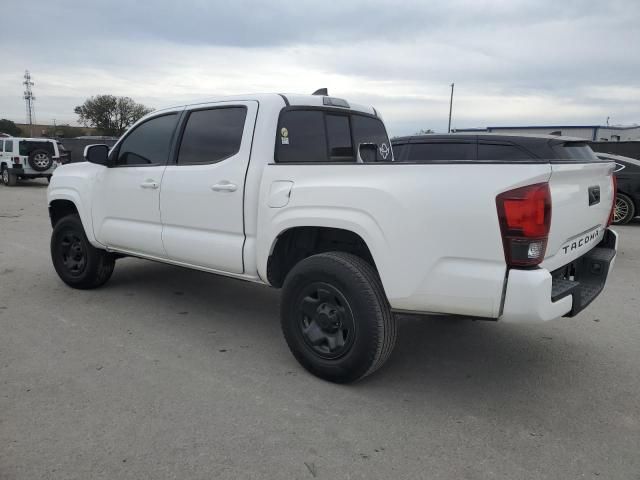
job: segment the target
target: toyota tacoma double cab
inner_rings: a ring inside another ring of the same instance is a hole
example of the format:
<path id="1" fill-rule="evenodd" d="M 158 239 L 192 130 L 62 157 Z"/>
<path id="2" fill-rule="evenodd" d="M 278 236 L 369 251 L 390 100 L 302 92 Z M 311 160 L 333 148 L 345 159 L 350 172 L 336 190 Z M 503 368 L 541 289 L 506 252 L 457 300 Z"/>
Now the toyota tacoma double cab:
<path id="1" fill-rule="evenodd" d="M 11 137 L 0 139 L 0 181 L 7 186 L 15 186 L 18 179 L 51 178 L 55 169 L 61 164 L 61 157 L 58 143 L 54 140 L 47 139 Z"/>
<path id="2" fill-rule="evenodd" d="M 101 286 L 110 278 L 121 255 L 149 259 L 282 288 L 281 327 L 293 355 L 310 372 L 329 381 L 348 383 L 363 378 L 382 366 L 395 347 L 397 314 L 446 314 L 511 322 L 542 322 L 579 313 L 602 291 L 616 255 L 617 234 L 609 229 L 614 194 L 613 164 L 588 155 L 565 158 L 498 159 L 479 162 L 396 162 L 383 121 L 377 110 L 326 95 L 263 94 L 221 98 L 155 111 L 134 124 L 111 149 L 103 144 L 85 148 L 86 161 L 57 168 L 47 192 L 52 227 L 51 254 L 54 267 L 61 279 L 73 288 L 87 289 Z"/>

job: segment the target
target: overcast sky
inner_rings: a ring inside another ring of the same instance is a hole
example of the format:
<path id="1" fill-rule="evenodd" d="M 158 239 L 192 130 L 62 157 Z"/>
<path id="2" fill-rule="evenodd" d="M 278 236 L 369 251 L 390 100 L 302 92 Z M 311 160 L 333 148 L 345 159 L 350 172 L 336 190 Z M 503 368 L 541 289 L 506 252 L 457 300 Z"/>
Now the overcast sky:
<path id="1" fill-rule="evenodd" d="M 258 92 L 310 93 L 319 87 L 328 87 L 330 94 L 374 106 L 383 113 L 391 135 L 409 134 L 423 128 L 446 132 L 450 83 L 456 82 L 452 125 L 459 128 L 490 125 L 603 124 L 609 115 L 613 124 L 640 123 L 640 0 L 494 0 L 403 1 L 367 0 L 318 1 L 296 0 L 264 2 L 251 1 L 179 0 L 145 1 L 3 0 L 3 25 L 0 29 L 0 117 L 25 122 L 22 77 L 26 68 L 33 74 L 37 123 L 76 123 L 73 108 L 94 94 L 125 95 L 154 108 L 186 100 L 218 95 Z"/>

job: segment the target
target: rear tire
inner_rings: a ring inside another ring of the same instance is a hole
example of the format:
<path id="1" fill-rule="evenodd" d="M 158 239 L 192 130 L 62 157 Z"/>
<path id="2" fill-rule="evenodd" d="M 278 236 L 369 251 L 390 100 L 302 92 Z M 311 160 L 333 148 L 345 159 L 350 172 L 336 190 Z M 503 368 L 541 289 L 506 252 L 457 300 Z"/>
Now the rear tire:
<path id="1" fill-rule="evenodd" d="M 76 213 L 63 218 L 56 223 L 51 238 L 51 253 L 53 265 L 61 280 L 71 287 L 79 289 L 91 289 L 99 287 L 108 281 L 113 272 L 115 264 L 114 256 L 103 250 L 93 247 L 87 239 L 81 220 Z"/>
<path id="2" fill-rule="evenodd" d="M 614 214 L 614 224 L 618 225 L 622 225 L 626 224 L 632 220 L 635 216 L 635 207 L 634 203 L 632 199 L 626 195 L 622 193 L 618 193 L 616 197 L 615 207 Z"/>
<path id="3" fill-rule="evenodd" d="M 3 175 L 4 175 L 4 180 L 5 185 L 10 186 L 16 186 L 17 184 L 18 176 L 14 173 L 9 172 L 9 170 L 5 168 Z"/>
<path id="4" fill-rule="evenodd" d="M 329 252 L 309 257 L 297 263 L 285 279 L 281 308 L 281 325 L 287 343 L 292 353 L 302 366 L 314 375 L 332 382 L 345 383 L 356 381 L 374 372 L 384 364 L 392 352 L 398 329 L 379 278 L 374 268 L 364 260 L 354 255 L 342 252 Z"/>

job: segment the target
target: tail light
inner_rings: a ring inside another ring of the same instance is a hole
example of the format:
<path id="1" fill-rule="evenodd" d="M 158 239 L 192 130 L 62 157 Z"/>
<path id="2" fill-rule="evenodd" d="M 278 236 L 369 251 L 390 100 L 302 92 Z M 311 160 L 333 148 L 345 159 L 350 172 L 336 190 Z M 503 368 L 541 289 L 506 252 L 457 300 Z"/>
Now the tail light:
<path id="1" fill-rule="evenodd" d="M 20 157 L 13 157 L 13 162 L 17 164 L 20 164 Z"/>
<path id="2" fill-rule="evenodd" d="M 529 267 L 538 265 L 544 258 L 546 250 L 551 220 L 551 196 L 548 183 L 540 183 L 504 192 L 496 196 L 496 202 L 506 262 L 509 267 Z"/>
<path id="3" fill-rule="evenodd" d="M 617 191 L 617 178 L 616 176 L 613 172 L 611 176 L 612 180 L 612 184 L 613 196 L 612 205 L 607 226 L 608 227 L 612 224 L 614 220 L 615 210 Z"/>

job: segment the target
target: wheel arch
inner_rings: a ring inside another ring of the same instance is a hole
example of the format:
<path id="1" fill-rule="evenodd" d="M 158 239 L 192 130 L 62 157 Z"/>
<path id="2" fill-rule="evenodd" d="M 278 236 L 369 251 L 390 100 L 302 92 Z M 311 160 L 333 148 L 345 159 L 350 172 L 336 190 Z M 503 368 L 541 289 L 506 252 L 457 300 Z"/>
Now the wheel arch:
<path id="1" fill-rule="evenodd" d="M 50 191 L 48 197 L 48 201 L 49 215 L 52 227 L 63 217 L 70 214 L 77 213 L 79 216 L 87 237 L 92 245 L 99 248 L 105 248 L 96 239 L 93 230 L 91 215 L 87 208 L 84 208 L 79 195 L 75 190 L 69 189 L 57 189 L 52 192 Z"/>
<path id="2" fill-rule="evenodd" d="M 625 189 L 622 190 L 618 189 L 616 193 L 624 195 L 630 199 L 634 206 L 637 214 L 640 213 L 640 196 L 632 194 Z"/>
<path id="3" fill-rule="evenodd" d="M 378 268 L 373 253 L 368 243 L 362 235 L 352 229 L 321 225 L 298 225 L 281 230 L 271 241 L 265 267 L 265 277 L 269 284 L 278 288 L 282 286 L 287 275 L 296 264 L 302 260 L 316 254 L 332 251 L 339 251 L 353 254 L 363 259 L 378 272 Z"/>

